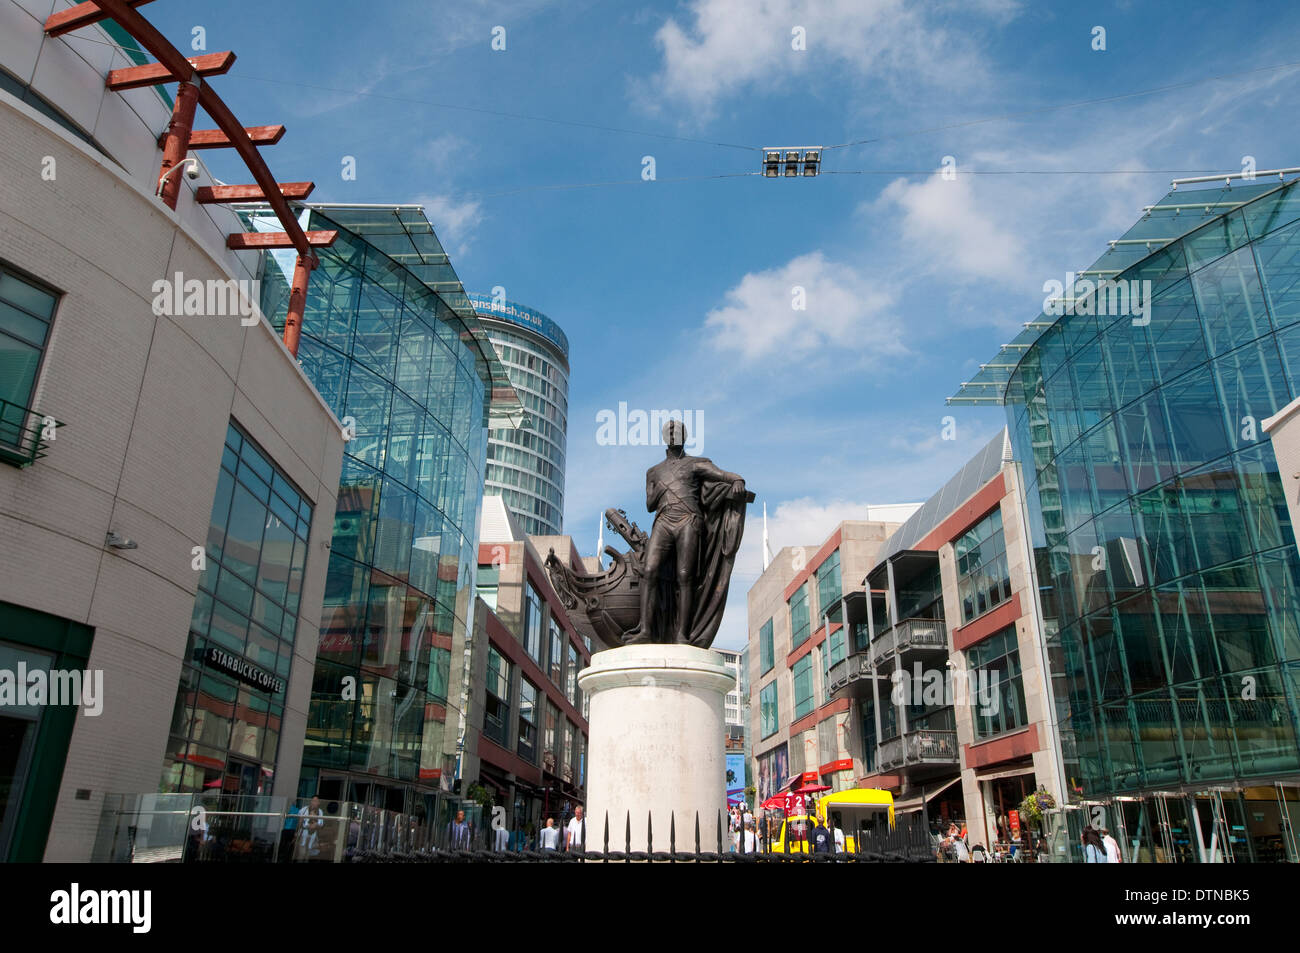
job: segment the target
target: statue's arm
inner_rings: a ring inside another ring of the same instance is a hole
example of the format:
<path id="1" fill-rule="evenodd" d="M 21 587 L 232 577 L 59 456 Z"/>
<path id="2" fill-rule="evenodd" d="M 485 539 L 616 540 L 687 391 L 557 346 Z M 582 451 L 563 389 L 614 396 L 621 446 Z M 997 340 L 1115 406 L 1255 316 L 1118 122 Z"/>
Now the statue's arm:
<path id="1" fill-rule="evenodd" d="M 655 512 L 659 498 L 662 494 L 663 490 L 654 478 L 652 472 L 647 472 L 646 479 L 646 506 L 647 512 Z"/>
<path id="2" fill-rule="evenodd" d="M 699 458 L 700 462 L 697 466 L 697 471 L 701 479 L 706 482 L 744 483 L 743 477 L 738 474 L 723 470 L 715 465 L 712 461 L 706 458 Z"/>

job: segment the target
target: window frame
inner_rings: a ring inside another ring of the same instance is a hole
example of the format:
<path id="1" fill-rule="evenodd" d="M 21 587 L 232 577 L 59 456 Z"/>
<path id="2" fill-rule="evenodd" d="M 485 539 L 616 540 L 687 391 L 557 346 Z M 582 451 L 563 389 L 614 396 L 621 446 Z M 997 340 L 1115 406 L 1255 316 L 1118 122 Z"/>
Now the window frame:
<path id="1" fill-rule="evenodd" d="M 484 736 L 505 748 L 509 747 L 510 718 L 512 694 L 513 663 L 495 648 L 489 645 L 485 678 L 486 694 L 496 701 L 501 714 L 495 717 L 490 714 L 486 702 L 484 709 Z M 498 686 L 504 675 L 504 683 L 507 697 L 503 698 L 494 690 L 492 675 L 493 667 L 492 659 L 494 654 L 501 664 L 496 667 Z M 499 724 L 502 736 L 499 738 L 489 731 L 489 721 L 495 726 Z"/>
<path id="2" fill-rule="evenodd" d="M 816 710 L 816 681 L 814 676 L 812 652 L 808 652 L 791 666 L 792 698 L 792 716 L 795 722 Z M 806 679 L 807 687 L 807 695 L 801 695 L 800 679 Z M 806 706 L 801 709 L 801 700 L 806 700 Z"/>
<path id="3" fill-rule="evenodd" d="M 1015 594 L 1011 584 L 1005 538 L 1005 529 L 1000 504 L 993 508 L 953 542 L 957 576 L 957 591 L 961 624 L 966 625 L 1010 601 Z M 979 602 L 993 591 L 987 585 L 999 568 L 1000 572 L 995 581 L 996 588 L 1002 597 L 980 609 Z M 968 560 L 972 553 L 979 554 L 979 561 L 972 563 Z M 996 527 L 980 535 L 982 530 L 996 521 Z M 979 552 L 985 546 L 990 547 L 988 553 Z M 990 546 L 996 540 L 997 546 Z"/>
<path id="4" fill-rule="evenodd" d="M 760 658 L 760 674 L 765 675 L 775 667 L 774 634 L 773 618 L 769 618 L 759 630 Z"/>
<path id="5" fill-rule="evenodd" d="M 12 444 L 0 439 L 0 446 L 22 450 L 22 429 L 25 425 L 27 415 L 35 413 L 34 404 L 46 367 L 50 344 L 54 331 L 55 322 L 59 315 L 66 293 L 29 272 L 4 260 L 0 260 L 0 275 L 5 274 L 53 298 L 49 319 L 43 318 L 15 303 L 6 301 L 5 304 L 46 324 L 46 331 L 43 342 L 39 346 L 0 328 L 0 333 L 23 345 L 38 348 L 38 357 L 33 373 L 31 385 L 23 403 L 14 405 L 27 412 L 19 425 L 18 441 Z"/>
<path id="6" fill-rule="evenodd" d="M 791 641 L 791 650 L 799 647 L 810 638 L 812 633 L 811 618 L 811 608 L 808 601 L 809 597 L 809 584 L 806 580 L 795 592 L 787 603 L 790 619 Z M 802 612 L 803 618 L 800 624 L 796 626 L 796 610 Z"/>
<path id="7" fill-rule="evenodd" d="M 760 719 L 760 738 L 765 739 L 777 733 L 780 729 L 778 680 L 774 679 L 760 689 L 760 703 L 759 707 Z M 770 730 L 768 730 L 768 715 L 770 711 Z"/>
<path id="8" fill-rule="evenodd" d="M 968 679 L 967 684 L 970 697 L 974 743 L 981 743 L 1028 728 L 1031 723 L 1028 714 L 1017 627 L 1013 624 L 1001 629 L 966 650 L 964 660 Z M 987 683 L 991 691 L 996 690 L 999 701 L 997 714 L 989 716 L 980 714 L 979 675 L 980 670 L 1003 671 L 1009 673 L 995 683 L 990 679 Z M 1005 686 L 1013 683 L 1019 686 L 1014 711 L 1009 703 Z M 1006 724 L 1006 714 L 1011 710 L 1018 724 Z M 996 722 L 1002 726 L 993 730 L 988 728 Z M 1001 669 L 991 669 L 999 663 L 1005 663 Z M 1000 648 L 999 654 L 984 656 Z"/>
<path id="9" fill-rule="evenodd" d="M 515 746 L 516 754 L 531 764 L 537 764 L 539 749 L 539 722 L 538 703 L 540 699 L 545 697 L 544 692 L 521 672 L 518 712 L 516 718 L 518 725 L 518 732 Z M 525 686 L 532 691 L 531 716 L 525 716 Z M 525 727 L 531 730 L 525 733 Z"/>

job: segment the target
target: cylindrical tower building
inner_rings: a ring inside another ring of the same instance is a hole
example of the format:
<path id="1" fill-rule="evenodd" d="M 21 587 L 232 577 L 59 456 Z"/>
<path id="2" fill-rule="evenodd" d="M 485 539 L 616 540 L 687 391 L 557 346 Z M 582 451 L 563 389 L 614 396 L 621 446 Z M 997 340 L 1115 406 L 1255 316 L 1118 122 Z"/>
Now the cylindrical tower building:
<path id="1" fill-rule="evenodd" d="M 551 318 L 535 310 L 499 297 L 471 294 L 470 300 L 528 412 L 531 425 L 517 430 L 490 430 L 485 479 L 485 495 L 501 495 L 509 508 L 522 519 L 526 532 L 533 535 L 560 535 L 563 531 L 563 511 L 568 401 L 569 349 L 566 335 Z"/>

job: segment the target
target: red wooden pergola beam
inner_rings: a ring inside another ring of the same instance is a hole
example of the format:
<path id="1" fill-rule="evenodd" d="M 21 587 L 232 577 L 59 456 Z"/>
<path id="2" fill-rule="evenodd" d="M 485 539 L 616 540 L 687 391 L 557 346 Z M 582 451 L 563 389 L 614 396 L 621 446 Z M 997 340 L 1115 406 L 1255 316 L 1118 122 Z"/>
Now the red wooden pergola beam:
<path id="1" fill-rule="evenodd" d="M 227 235 L 227 248 L 234 250 L 256 250 L 296 248 L 297 244 L 292 236 L 284 232 L 244 232 Z M 325 247 L 333 244 L 338 234 L 336 229 L 326 231 L 308 231 L 303 234 L 308 245 L 314 247 Z"/>
<path id="2" fill-rule="evenodd" d="M 261 187 L 255 184 L 207 186 L 196 189 L 195 200 L 201 204 L 221 204 L 234 202 L 263 201 L 266 197 Z M 286 199 L 299 200 L 307 198 L 314 189 L 314 182 L 279 183 L 279 191 Z"/>
<path id="3" fill-rule="evenodd" d="M 189 146 L 191 150 L 204 149 L 229 148 L 233 145 L 226 133 L 218 129 L 211 130 L 196 130 L 191 133 Z M 277 144 L 285 133 L 285 127 L 281 125 L 266 125 L 254 127 L 245 127 L 244 131 L 251 143 L 257 146 Z M 159 137 L 159 144 L 161 149 L 165 135 Z"/>
<path id="4" fill-rule="evenodd" d="M 199 104 L 229 140 L 245 163 L 257 184 L 262 187 L 265 197 L 300 255 L 312 266 L 317 262 L 305 233 L 277 188 L 277 184 L 265 162 L 234 115 L 208 83 L 204 83 L 199 90 Z M 188 77 L 189 62 L 161 33 L 129 4 L 128 0 L 93 0 L 99 7 L 140 43 L 143 48 L 170 71 L 173 76 Z"/>
<path id="5" fill-rule="evenodd" d="M 107 16 L 96 2 L 82 2 L 68 9 L 50 14 L 45 23 L 44 29 L 47 36 L 56 37 L 104 20 Z M 128 0 L 129 5 L 134 8 L 153 1 L 153 0 Z"/>
<path id="6" fill-rule="evenodd" d="M 225 74 L 229 70 L 237 58 L 231 50 L 192 58 L 186 61 L 186 67 L 177 72 L 162 62 L 113 70 L 109 72 L 106 82 L 106 88 L 119 92 L 126 90 L 188 80 L 194 72 L 203 77 Z"/>

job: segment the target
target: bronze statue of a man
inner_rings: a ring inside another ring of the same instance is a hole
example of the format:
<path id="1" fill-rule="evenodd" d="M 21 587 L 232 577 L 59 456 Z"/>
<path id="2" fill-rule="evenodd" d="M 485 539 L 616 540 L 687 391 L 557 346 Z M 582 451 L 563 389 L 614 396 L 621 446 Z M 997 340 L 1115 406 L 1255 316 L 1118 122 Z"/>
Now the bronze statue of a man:
<path id="1" fill-rule="evenodd" d="M 646 508 L 656 515 L 642 562 L 640 584 L 640 624 L 625 635 L 625 644 L 661 641 L 709 647 L 722 618 L 732 566 L 743 530 L 745 504 L 754 498 L 739 475 L 722 470 L 707 458 L 688 455 L 683 451 L 687 436 L 683 422 L 670 419 L 662 429 L 667 457 L 646 472 Z"/>

